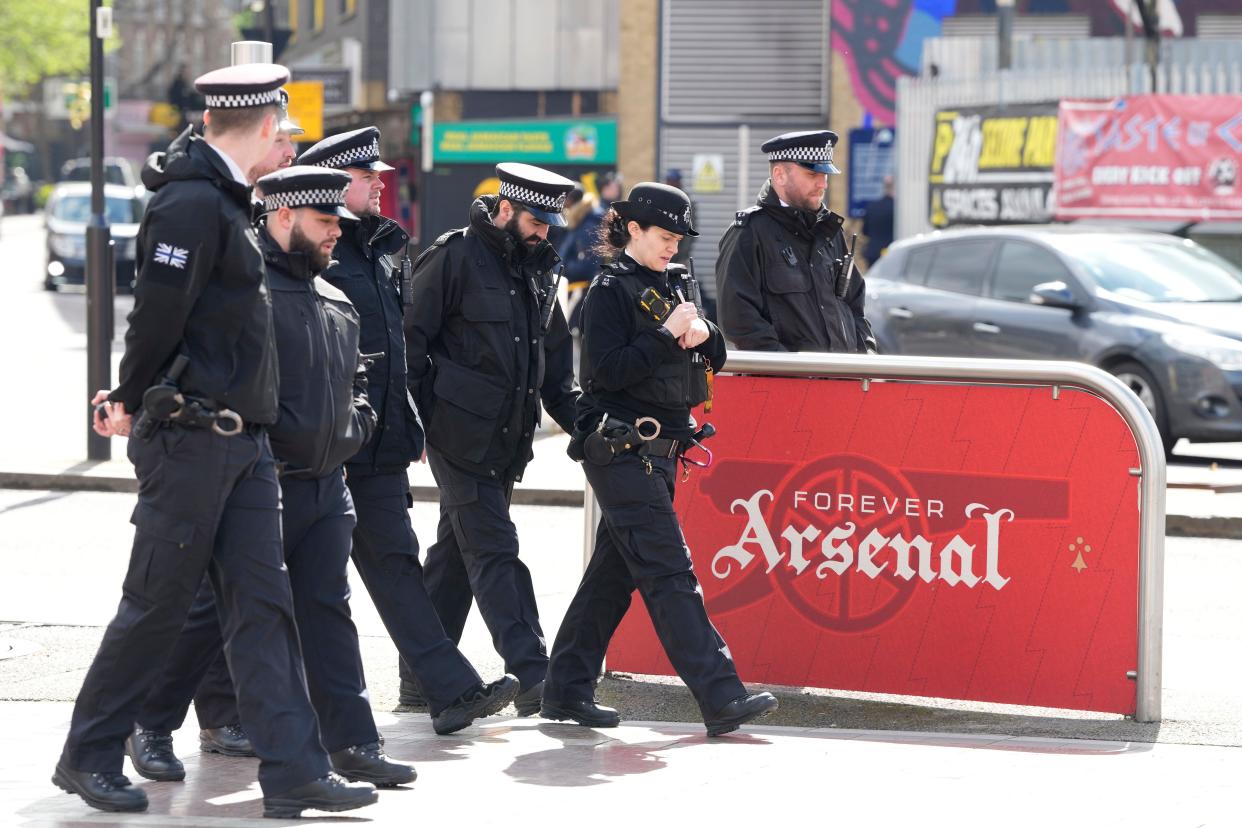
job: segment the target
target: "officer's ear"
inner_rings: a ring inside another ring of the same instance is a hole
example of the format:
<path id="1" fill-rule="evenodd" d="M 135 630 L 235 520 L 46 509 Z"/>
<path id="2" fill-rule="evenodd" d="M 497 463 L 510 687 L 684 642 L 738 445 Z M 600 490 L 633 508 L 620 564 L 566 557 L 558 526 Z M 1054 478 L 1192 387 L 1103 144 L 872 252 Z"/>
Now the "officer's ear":
<path id="1" fill-rule="evenodd" d="M 497 211 L 495 217 L 495 224 L 502 227 L 510 221 L 514 214 L 514 209 L 512 203 L 507 199 L 501 198 L 498 203 Z"/>
<path id="2" fill-rule="evenodd" d="M 260 133 L 261 140 L 267 140 L 274 137 L 278 133 L 279 117 L 275 112 L 269 111 L 264 117 L 261 124 Z"/>

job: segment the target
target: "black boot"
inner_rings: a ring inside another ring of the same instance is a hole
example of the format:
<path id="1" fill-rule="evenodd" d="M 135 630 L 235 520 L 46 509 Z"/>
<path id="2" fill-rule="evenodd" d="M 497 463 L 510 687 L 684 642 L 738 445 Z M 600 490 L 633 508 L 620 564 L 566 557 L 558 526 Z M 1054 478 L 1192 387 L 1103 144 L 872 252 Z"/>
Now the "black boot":
<path id="1" fill-rule="evenodd" d="M 407 712 L 428 710 L 428 703 L 417 683 L 404 679 L 400 680 L 398 704 L 399 708 L 396 712 Z"/>
<path id="2" fill-rule="evenodd" d="M 540 713 L 544 686 L 544 681 L 540 681 L 518 694 L 514 701 L 515 710 L 518 716 L 523 717 L 534 715 Z"/>
<path id="3" fill-rule="evenodd" d="M 146 810 L 148 806 L 146 793 L 132 785 L 128 778 L 118 772 L 97 772 L 79 771 L 68 768 L 62 762 L 57 765 L 51 781 L 65 792 L 78 795 L 89 805 L 97 809 L 114 812 L 133 812 Z"/>
<path id="4" fill-rule="evenodd" d="M 203 729 L 200 733 L 200 749 L 204 752 L 215 753 L 228 756 L 243 757 L 252 757 L 256 755 L 249 739 L 241 725 L 236 723 L 219 728 Z"/>
<path id="5" fill-rule="evenodd" d="M 440 735 L 447 735 L 469 726 L 475 719 L 493 715 L 512 702 L 519 690 L 519 682 L 514 676 L 507 674 L 500 679 L 467 692 L 451 705 L 432 718 L 434 731 Z"/>
<path id="6" fill-rule="evenodd" d="M 704 721 L 709 736 L 718 736 L 738 729 L 741 725 L 774 711 L 778 708 L 779 702 L 771 693 L 764 692 L 756 694 L 741 696 L 730 702 L 713 716 Z"/>
<path id="7" fill-rule="evenodd" d="M 413 782 L 417 776 L 415 769 L 411 764 L 393 761 L 385 755 L 377 741 L 348 748 L 332 753 L 330 757 L 333 768 L 338 774 L 353 782 L 367 782 L 379 787 L 392 787 Z"/>
<path id="8" fill-rule="evenodd" d="M 185 767 L 172 750 L 172 734 L 164 731 L 147 730 L 137 724 L 125 743 L 125 749 L 137 773 L 147 779 L 157 781 L 182 781 L 185 777 Z"/>
<path id="9" fill-rule="evenodd" d="M 620 722 L 619 712 L 612 708 L 599 705 L 592 700 L 562 702 L 543 699 L 540 714 L 542 718 L 557 721 L 573 721 L 586 727 L 609 728 L 618 726 Z"/>
<path id="10" fill-rule="evenodd" d="M 275 818 L 299 818 L 303 810 L 310 809 L 332 812 L 346 811 L 372 804 L 378 800 L 378 795 L 372 785 L 363 783 L 350 783 L 335 774 L 329 774 L 277 795 L 264 797 L 264 817 Z"/>

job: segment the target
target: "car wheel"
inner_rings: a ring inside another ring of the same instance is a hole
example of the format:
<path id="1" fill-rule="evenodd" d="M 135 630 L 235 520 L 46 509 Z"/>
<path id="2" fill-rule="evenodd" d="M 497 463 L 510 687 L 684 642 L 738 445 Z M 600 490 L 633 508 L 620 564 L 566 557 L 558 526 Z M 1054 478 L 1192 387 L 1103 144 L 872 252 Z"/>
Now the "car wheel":
<path id="1" fill-rule="evenodd" d="M 1110 372 L 1131 389 L 1149 411 L 1160 433 L 1164 452 L 1167 458 L 1179 439 L 1176 435 L 1171 434 L 1162 393 L 1153 376 L 1145 367 L 1136 362 L 1127 361 L 1113 365 Z"/>

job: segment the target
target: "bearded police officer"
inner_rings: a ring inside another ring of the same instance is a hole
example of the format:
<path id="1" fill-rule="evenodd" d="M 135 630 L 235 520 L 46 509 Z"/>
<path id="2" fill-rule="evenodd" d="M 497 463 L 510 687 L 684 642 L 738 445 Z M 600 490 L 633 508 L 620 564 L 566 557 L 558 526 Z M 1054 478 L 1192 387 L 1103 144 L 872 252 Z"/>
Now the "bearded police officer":
<path id="1" fill-rule="evenodd" d="M 564 198 L 574 185 L 569 179 L 527 164 L 502 163 L 495 169 L 500 182 L 499 196 L 484 195 L 472 202 L 468 226 L 445 234 L 423 253 L 415 267 L 414 294 L 406 325 L 409 380 L 427 422 L 428 459 L 440 490 L 441 513 L 436 542 L 427 552 L 426 582 L 448 634 L 459 641 L 473 597 L 509 672 L 519 677 L 522 692 L 514 702 L 519 715 L 531 715 L 539 709 L 548 656 L 529 571 L 518 555 L 518 537 L 509 513 L 512 489 L 532 456 L 533 434 L 540 420 L 540 400 L 560 427 L 571 430 L 577 391 L 573 381 L 572 342 L 557 300 L 553 271 L 560 260 L 546 240 L 549 225 L 561 225 Z"/>
<path id="2" fill-rule="evenodd" d="M 250 189 L 244 173 L 272 149 L 279 118 L 279 89 L 289 78 L 287 69 L 268 63 L 219 69 L 199 78 L 195 87 L 205 96 L 211 119 L 203 137 L 190 136 L 184 153 L 168 155 L 144 172 L 144 184 L 155 192 L 138 234 L 139 267 L 118 387 L 96 393 L 95 430 L 103 436 L 130 435 L 129 452 L 139 483 L 135 540 L 117 614 L 109 625 L 76 701 L 69 734 L 52 781 L 98 809 L 118 811 L 145 810 L 148 798 L 121 773 L 125 742 L 144 698 L 173 647 L 205 571 L 210 574 L 220 605 L 230 672 L 237 681 L 241 719 L 260 758 L 259 777 L 267 812 L 310 807 L 342 811 L 375 802 L 373 786 L 347 783 L 333 775 L 307 691 L 281 543 L 280 489 L 266 428 L 276 420 L 278 368 L 263 261 L 249 213 Z"/>
<path id="3" fill-rule="evenodd" d="M 351 299 L 361 318 L 361 349 L 373 358 L 367 372 L 369 397 L 379 419 L 375 437 L 347 462 L 348 484 L 357 513 L 353 560 L 400 655 L 403 682 L 423 687 L 436 732 L 446 734 L 462 729 L 477 718 L 492 715 L 508 704 L 518 691 L 518 681 L 509 675 L 487 684 L 447 636 L 427 593 L 418 557 L 419 549 L 408 512 L 411 504 L 407 466 L 423 454 L 423 429 L 407 387 L 403 312 L 410 293 L 410 261 L 404 254 L 408 236 L 395 222 L 380 215 L 381 172 L 393 169 L 379 158 L 379 129 L 367 127 L 324 139 L 303 153 L 298 164 L 341 169 L 352 176 L 345 203 L 358 219 L 345 219 L 335 253 L 336 261 L 323 276 Z"/>
<path id="4" fill-rule="evenodd" d="M 690 200 L 683 191 L 668 185 L 649 182 L 636 184 L 625 201 L 614 201 L 602 224 L 598 247 L 611 260 L 592 283 L 584 300 L 581 375 L 583 388 L 570 456 L 580 461 L 603 512 L 591 561 L 558 631 L 547 676 L 541 715 L 595 727 L 615 727 L 621 720 L 616 710 L 595 704 L 593 693 L 608 644 L 638 589 L 667 656 L 696 699 L 710 735 L 724 734 L 778 707 L 771 693 L 748 694 L 738 677 L 728 649 L 710 621 L 673 506 L 678 461 L 709 433 L 697 430 L 690 409 L 710 399 L 707 371 L 724 367 L 726 352 L 724 338 L 695 303 L 696 287 L 680 265 L 669 266 L 682 238 L 695 236 Z"/>
<path id="5" fill-rule="evenodd" d="M 785 133 L 764 143 L 761 150 L 767 154 L 771 176 L 760 190 L 757 204 L 737 213 L 735 221 L 722 236 L 716 270 L 719 318 L 723 332 L 738 348 L 769 351 L 875 352 L 875 341 L 864 313 L 865 289 L 862 277 L 854 266 L 842 232 L 843 218 L 822 206 L 828 175 L 840 172 L 831 161 L 838 135 L 828 130 Z"/>
<path id="6" fill-rule="evenodd" d="M 413 767 L 387 759 L 381 748 L 363 677 L 357 633 L 349 614 L 347 568 L 355 519 L 341 464 L 371 438 L 376 418 L 365 396 L 365 379 L 358 352 L 358 316 L 346 296 L 319 278 L 339 237 L 341 218 L 355 218 L 344 208 L 344 194 L 351 178 L 339 171 L 297 166 L 262 177 L 264 221 L 259 234 L 267 267 L 280 369 L 279 415 L 269 434 L 281 472 L 284 546 L 311 697 L 321 724 L 322 739 L 337 772 L 352 780 L 390 787 L 414 781 Z M 176 704 L 182 717 L 190 699 L 181 677 L 210 662 L 221 644 L 214 606 L 209 613 L 189 618 L 171 663 L 180 667 L 163 687 L 153 692 L 137 720 L 144 734 L 150 732 L 152 713 Z M 143 740 L 146 751 L 130 753 L 137 771 L 149 779 L 182 779 L 185 771 L 167 744 L 149 737 Z"/>

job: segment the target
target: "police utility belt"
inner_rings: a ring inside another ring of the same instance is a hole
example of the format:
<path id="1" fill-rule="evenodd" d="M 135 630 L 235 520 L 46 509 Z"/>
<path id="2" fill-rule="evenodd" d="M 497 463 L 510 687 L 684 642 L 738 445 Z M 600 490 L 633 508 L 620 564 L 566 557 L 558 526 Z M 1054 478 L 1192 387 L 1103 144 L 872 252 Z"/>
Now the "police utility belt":
<path id="1" fill-rule="evenodd" d="M 713 454 L 701 443 L 717 433 L 710 423 L 705 424 L 692 436 L 683 440 L 659 437 L 662 425 L 653 417 L 641 417 L 633 423 L 604 414 L 599 423 L 583 440 L 582 451 L 584 460 L 596 465 L 607 465 L 624 454 L 635 454 L 643 460 L 649 475 L 651 471 L 650 458 L 680 459 L 687 475 L 691 465 L 706 468 L 712 464 Z M 693 447 L 704 451 L 705 460 L 692 459 L 687 454 Z"/>
<path id="2" fill-rule="evenodd" d="M 239 414 L 227 408 L 220 407 L 212 401 L 185 395 L 179 390 L 178 382 L 188 363 L 186 355 L 178 355 L 174 360 L 167 374 L 156 384 L 147 389 L 143 396 L 142 412 L 134 428 L 134 435 L 144 440 L 149 439 L 158 428 L 170 425 L 180 425 L 184 427 L 208 429 L 221 436 L 234 436 L 249 429 Z"/>

